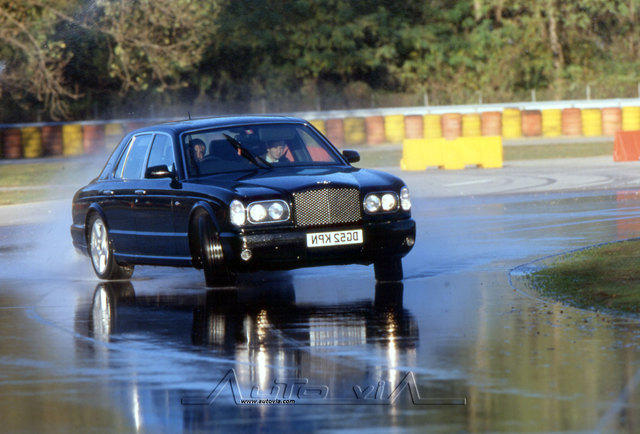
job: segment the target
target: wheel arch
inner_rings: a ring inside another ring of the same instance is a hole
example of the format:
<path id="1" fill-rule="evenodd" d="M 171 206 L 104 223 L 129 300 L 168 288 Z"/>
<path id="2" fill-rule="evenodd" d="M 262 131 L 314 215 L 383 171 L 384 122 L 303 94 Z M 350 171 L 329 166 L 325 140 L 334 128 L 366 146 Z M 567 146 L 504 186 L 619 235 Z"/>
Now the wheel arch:
<path id="1" fill-rule="evenodd" d="M 94 202 L 88 208 L 85 216 L 84 227 L 84 231 L 85 241 L 88 247 L 89 245 L 89 239 L 88 241 L 89 232 L 91 229 L 89 226 L 89 222 L 92 216 L 95 214 L 99 215 L 107 229 L 109 232 L 109 224 L 103 209 L 99 204 Z"/>
<path id="2" fill-rule="evenodd" d="M 203 201 L 198 201 L 192 208 L 189 214 L 188 223 L 188 236 L 189 248 L 193 264 L 197 268 L 202 268 L 201 258 L 199 256 L 199 244 L 195 226 L 196 218 L 204 214 L 208 215 L 214 226 L 215 231 L 219 233 L 221 229 L 214 208 L 210 203 Z"/>

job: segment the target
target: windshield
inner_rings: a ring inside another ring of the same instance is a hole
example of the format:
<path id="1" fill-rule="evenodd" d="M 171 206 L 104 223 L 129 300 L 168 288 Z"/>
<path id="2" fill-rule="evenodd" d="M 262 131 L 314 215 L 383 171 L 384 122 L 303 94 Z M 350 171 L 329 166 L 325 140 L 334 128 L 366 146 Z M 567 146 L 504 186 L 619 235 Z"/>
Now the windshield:
<path id="1" fill-rule="evenodd" d="M 260 167 L 265 168 L 298 166 L 343 164 L 333 149 L 332 151 L 311 128 L 301 124 L 267 124 L 213 129 L 189 133 L 183 135 L 183 145 L 190 177 L 205 176 L 218 173 L 252 169 Z"/>

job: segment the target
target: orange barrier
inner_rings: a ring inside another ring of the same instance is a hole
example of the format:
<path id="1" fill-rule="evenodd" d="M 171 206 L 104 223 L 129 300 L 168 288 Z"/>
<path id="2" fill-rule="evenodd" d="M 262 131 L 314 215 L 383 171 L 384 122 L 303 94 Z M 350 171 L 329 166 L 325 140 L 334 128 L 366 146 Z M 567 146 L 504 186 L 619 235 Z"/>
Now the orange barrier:
<path id="1" fill-rule="evenodd" d="M 62 155 L 63 151 L 62 126 L 60 125 L 55 125 L 51 126 L 42 126 L 42 136 L 43 152 L 45 156 L 57 156 Z"/>
<path id="2" fill-rule="evenodd" d="M 85 153 L 89 153 L 94 152 L 105 147 L 105 132 L 104 125 L 83 125 L 83 148 Z"/>
<path id="3" fill-rule="evenodd" d="M 330 142 L 336 146 L 343 146 L 345 142 L 343 119 L 328 119 L 325 121 L 326 131 L 327 131 L 326 135 Z"/>
<path id="4" fill-rule="evenodd" d="M 21 140 L 21 132 L 19 128 L 8 128 L 3 131 L 3 158 L 8 159 L 14 159 L 22 157 Z"/>
<path id="5" fill-rule="evenodd" d="M 523 110 L 522 113 L 522 131 L 524 136 L 528 137 L 541 136 L 542 134 L 542 115 L 540 110 Z"/>
<path id="6" fill-rule="evenodd" d="M 568 108 L 562 110 L 562 134 L 570 136 L 580 136 L 582 133 L 582 123 L 581 110 L 576 108 Z"/>
<path id="7" fill-rule="evenodd" d="M 615 136 L 613 158 L 615 162 L 630 161 L 636 161 L 640 160 L 640 130 L 636 131 L 618 131 Z"/>
<path id="8" fill-rule="evenodd" d="M 462 115 L 458 113 L 448 113 L 442 115 L 442 137 L 449 139 L 454 139 L 460 137 L 462 132 Z"/>
<path id="9" fill-rule="evenodd" d="M 622 112 L 621 108 L 617 107 L 611 107 L 607 108 L 602 108 L 602 134 L 606 136 L 614 136 L 616 132 L 622 130 Z"/>
<path id="10" fill-rule="evenodd" d="M 495 111 L 493 112 L 483 112 L 480 114 L 481 118 L 481 132 L 482 136 L 502 136 L 502 113 Z"/>
<path id="11" fill-rule="evenodd" d="M 370 116 L 365 118 L 365 127 L 367 139 L 367 143 L 370 145 L 375 145 L 384 143 L 386 138 L 384 126 L 384 120 L 383 116 Z"/>
<path id="12" fill-rule="evenodd" d="M 419 115 L 410 115 L 405 117 L 404 121 L 405 127 L 405 138 L 409 139 L 418 138 L 423 138 L 423 116 Z"/>

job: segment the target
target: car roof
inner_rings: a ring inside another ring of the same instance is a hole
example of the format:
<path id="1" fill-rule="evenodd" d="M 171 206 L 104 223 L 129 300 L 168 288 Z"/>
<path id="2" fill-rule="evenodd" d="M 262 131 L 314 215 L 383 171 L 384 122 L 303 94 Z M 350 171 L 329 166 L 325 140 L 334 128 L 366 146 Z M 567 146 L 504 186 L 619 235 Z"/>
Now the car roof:
<path id="1" fill-rule="evenodd" d="M 210 128 L 227 127 L 241 125 L 278 123 L 303 123 L 308 121 L 303 119 L 288 116 L 258 115 L 252 115 L 250 116 L 225 116 L 196 119 L 168 122 L 152 125 L 135 130 L 133 133 L 137 133 L 151 131 L 157 131 L 178 134 L 186 131 Z"/>

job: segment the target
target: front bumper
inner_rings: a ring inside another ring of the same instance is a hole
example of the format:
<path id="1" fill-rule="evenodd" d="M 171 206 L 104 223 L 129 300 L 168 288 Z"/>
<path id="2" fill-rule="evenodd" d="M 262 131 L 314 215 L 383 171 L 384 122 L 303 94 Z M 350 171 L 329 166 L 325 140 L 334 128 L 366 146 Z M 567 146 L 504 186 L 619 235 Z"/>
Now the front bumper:
<path id="1" fill-rule="evenodd" d="M 225 261 L 233 270 L 240 271 L 287 269 L 321 265 L 370 264 L 377 260 L 392 257 L 403 257 L 411 250 L 415 237 L 415 222 L 410 218 L 401 220 L 364 223 L 334 227 L 313 227 L 301 229 L 279 229 L 267 232 L 238 234 L 239 233 L 220 233 Z M 344 230 L 363 229 L 363 244 L 311 248 L 306 247 L 306 233 Z M 245 261 L 241 259 L 240 254 L 245 249 L 251 251 L 251 258 Z"/>

